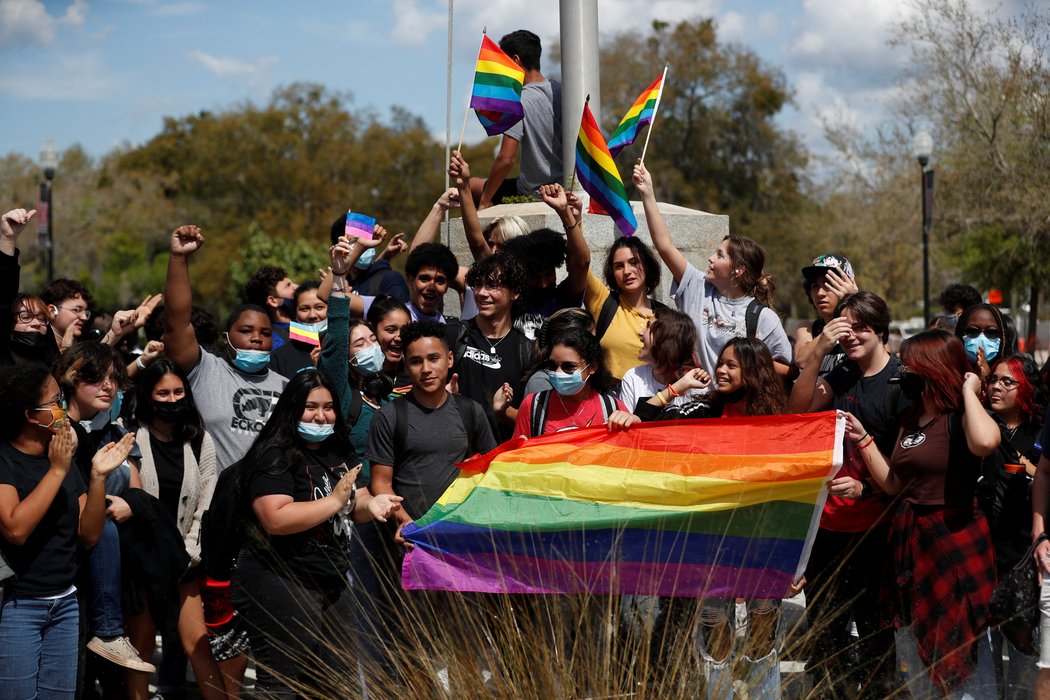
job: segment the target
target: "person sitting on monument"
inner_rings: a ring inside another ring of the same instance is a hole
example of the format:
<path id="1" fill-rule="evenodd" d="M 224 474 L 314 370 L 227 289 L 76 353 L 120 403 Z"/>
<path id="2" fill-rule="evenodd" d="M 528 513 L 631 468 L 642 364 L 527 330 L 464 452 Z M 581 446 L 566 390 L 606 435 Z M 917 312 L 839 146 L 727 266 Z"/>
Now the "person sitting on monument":
<path id="1" fill-rule="evenodd" d="M 730 339 L 741 336 L 757 338 L 766 344 L 773 356 L 778 375 L 783 377 L 793 373 L 791 345 L 773 305 L 774 279 L 763 270 L 766 257 L 764 250 L 750 238 L 734 235 L 725 236 L 713 255 L 709 257 L 706 275 L 702 277 L 700 272 L 673 243 L 670 233 L 658 207 L 650 173 L 640 161 L 634 166 L 633 180 L 643 203 L 647 222 L 654 246 L 673 275 L 671 294 L 680 310 L 692 316 L 696 322 L 699 333 L 697 353 L 703 367 L 709 372 L 715 367 L 722 349 Z"/>
<path id="2" fill-rule="evenodd" d="M 591 251 L 582 232 L 582 204 L 575 194 L 564 190 L 560 184 L 542 186 L 541 193 L 543 200 L 559 214 L 566 231 L 569 293 L 573 299 L 583 297 L 584 306 L 596 321 L 596 334 L 608 355 L 609 369 L 618 381 L 629 369 L 642 364 L 639 354 L 643 347 L 640 335 L 657 309 L 666 306 L 648 296 L 659 286 L 661 269 L 656 257 L 638 237 L 617 237 L 608 252 L 604 267 L 604 282 L 590 271 Z"/>
<path id="3" fill-rule="evenodd" d="M 536 195 L 543 184 L 562 181 L 563 175 L 561 124 L 561 87 L 560 82 L 546 79 L 540 69 L 542 46 L 538 36 L 527 30 L 518 30 L 502 37 L 499 43 L 501 49 L 524 70 L 524 85 L 520 96 L 525 117 L 504 132 L 499 151 L 487 179 L 473 178 L 470 183 L 470 190 L 479 210 L 501 203 L 505 197 L 521 195 Z M 514 179 L 507 178 L 521 146 L 520 175 Z"/>

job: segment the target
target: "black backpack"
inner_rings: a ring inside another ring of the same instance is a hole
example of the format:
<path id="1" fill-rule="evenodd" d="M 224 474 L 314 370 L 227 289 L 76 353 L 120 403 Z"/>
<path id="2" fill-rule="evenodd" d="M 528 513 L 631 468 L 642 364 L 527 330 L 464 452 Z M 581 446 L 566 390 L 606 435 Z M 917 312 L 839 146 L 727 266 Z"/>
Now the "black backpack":
<path id="1" fill-rule="evenodd" d="M 595 336 L 601 341 L 610 326 L 620 303 L 619 292 L 610 290 L 610 294 L 601 307 L 596 324 Z M 659 309 L 665 309 L 670 307 L 654 299 L 650 299 L 651 305 L 654 312 Z"/>
<path id="2" fill-rule="evenodd" d="M 241 469 L 241 461 L 219 473 L 210 505 L 203 515 L 200 529 L 202 565 L 207 576 L 217 581 L 230 581 L 239 550 L 247 540 L 247 534 L 244 508 L 236 492 L 237 476 Z"/>
<path id="3" fill-rule="evenodd" d="M 530 432 L 533 437 L 541 436 L 547 421 L 549 402 L 553 390 L 546 390 L 535 394 L 530 413 Z M 601 402 L 603 417 L 603 422 L 607 422 L 610 414 L 618 409 L 615 400 L 609 395 L 601 393 L 599 395 Z"/>
<path id="4" fill-rule="evenodd" d="M 756 299 L 752 299 L 747 308 L 745 315 L 745 337 L 757 339 L 757 332 L 759 319 L 763 310 L 769 308 L 767 305 L 763 304 Z"/>

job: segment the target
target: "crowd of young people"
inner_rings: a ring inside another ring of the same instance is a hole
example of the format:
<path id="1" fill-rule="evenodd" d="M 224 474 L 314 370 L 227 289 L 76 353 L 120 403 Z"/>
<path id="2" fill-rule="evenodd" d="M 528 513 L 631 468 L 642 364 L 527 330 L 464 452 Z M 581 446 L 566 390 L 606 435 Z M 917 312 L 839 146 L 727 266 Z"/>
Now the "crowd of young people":
<path id="1" fill-rule="evenodd" d="M 10 697 L 66 697 L 116 685 L 133 697 L 148 697 L 156 634 L 164 640 L 159 688 L 178 691 L 188 661 L 203 697 L 236 697 L 248 657 L 257 663 L 256 689 L 267 696 L 356 694 L 357 657 L 397 673 L 390 651 L 402 603 L 396 571 L 406 546 L 402 528 L 428 511 L 456 477 L 457 463 L 500 442 L 598 426 L 627 431 L 638 421 L 758 416 L 838 410 L 845 416 L 844 465 L 831 481 L 808 567 L 795 588 L 805 593 L 810 633 L 801 655 L 821 697 L 884 697 L 906 682 L 914 696 L 989 697 L 1035 687 L 1050 692 L 1050 546 L 1042 527 L 1050 501 L 1050 443 L 1045 376 L 1018 345 L 1007 315 L 970 297 L 947 317 L 890 352 L 890 310 L 841 255 L 823 254 L 801 268 L 801 281 L 818 317 L 789 336 L 776 310 L 763 249 L 747 237 L 727 235 L 701 271 L 676 248 L 656 204 L 651 174 L 639 163 L 633 173 L 653 243 L 618 237 L 607 252 L 602 278 L 593 273 L 580 199 L 557 184 L 538 188 L 565 228 L 530 230 L 519 220 L 479 221 L 467 162 L 456 152 L 448 168 L 455 187 L 440 197 L 408 246 L 377 225 L 372 236 L 348 236 L 336 220 L 322 278 L 297 285 L 278 266 L 257 270 L 219 332 L 213 316 L 193 304 L 191 262 L 207 235 L 191 224 L 172 232 L 164 293 L 113 315 L 106 328 L 92 336 L 89 323 L 98 314 L 88 289 L 74 280 L 54 280 L 37 294 L 19 289 L 17 239 L 34 214 L 17 208 L 0 218 L 0 549 L 7 567 L 0 618 L 0 685 Z M 730 697 L 737 676 L 764 698 L 779 695 L 780 601 L 703 600 L 679 632 L 694 641 L 709 697 Z M 994 585 L 1028 555 L 1032 542 L 1046 607 L 1041 628 L 993 620 L 988 605 Z M 473 263 L 467 268 L 437 238 L 440 213 L 459 202 Z M 671 307 L 652 298 L 664 266 L 673 278 Z M 460 294 L 461 317 L 445 316 L 442 301 L 447 291 Z M 404 279 L 388 262 L 407 248 Z M 750 620 L 742 643 L 734 628 L 740 618 Z M 124 668 L 114 675 L 101 660 Z"/>

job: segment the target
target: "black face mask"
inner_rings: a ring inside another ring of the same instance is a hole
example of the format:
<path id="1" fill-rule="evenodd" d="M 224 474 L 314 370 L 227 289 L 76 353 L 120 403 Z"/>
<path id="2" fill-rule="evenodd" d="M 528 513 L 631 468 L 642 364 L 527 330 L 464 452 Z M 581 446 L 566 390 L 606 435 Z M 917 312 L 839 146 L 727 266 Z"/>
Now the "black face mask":
<path id="1" fill-rule="evenodd" d="M 923 391 L 925 386 L 925 379 L 921 376 L 911 372 L 907 372 L 900 376 L 899 382 L 902 394 L 912 402 L 917 402 L 921 400 Z"/>
<path id="2" fill-rule="evenodd" d="M 189 406 L 187 397 L 183 397 L 173 402 L 165 402 L 153 401 L 154 415 L 159 419 L 171 423 L 177 422 L 184 417 Z"/>
<path id="3" fill-rule="evenodd" d="M 12 331 L 10 335 L 10 341 L 11 349 L 20 355 L 27 357 L 37 357 L 43 355 L 48 346 L 48 332 L 42 333 L 16 331 Z"/>

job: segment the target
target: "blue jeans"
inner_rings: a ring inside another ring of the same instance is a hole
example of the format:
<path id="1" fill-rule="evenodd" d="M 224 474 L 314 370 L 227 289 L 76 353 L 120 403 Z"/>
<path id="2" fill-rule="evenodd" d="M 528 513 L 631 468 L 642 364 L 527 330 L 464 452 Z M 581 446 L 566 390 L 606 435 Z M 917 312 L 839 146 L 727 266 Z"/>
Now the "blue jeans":
<path id="1" fill-rule="evenodd" d="M 89 560 L 91 588 L 90 593 L 91 608 L 89 612 L 91 634 L 106 638 L 122 636 L 124 632 L 121 599 L 121 560 L 119 535 L 116 524 L 107 517 L 104 522 L 104 530 L 98 542 L 89 552 Z"/>
<path id="2" fill-rule="evenodd" d="M 4 599 L 0 615 L 0 685 L 3 697 L 12 700 L 30 700 L 34 698 L 73 698 L 76 688 L 79 622 L 79 611 L 76 593 L 54 600 L 11 597 Z"/>

